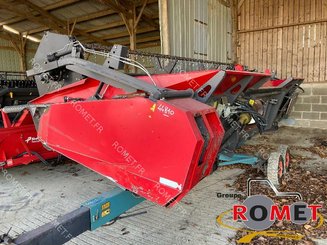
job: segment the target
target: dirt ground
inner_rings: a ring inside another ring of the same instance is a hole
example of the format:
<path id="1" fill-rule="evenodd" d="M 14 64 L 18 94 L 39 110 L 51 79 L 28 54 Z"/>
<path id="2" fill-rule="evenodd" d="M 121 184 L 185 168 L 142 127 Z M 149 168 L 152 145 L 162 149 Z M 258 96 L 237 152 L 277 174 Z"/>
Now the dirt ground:
<path id="1" fill-rule="evenodd" d="M 296 234 L 301 234 L 305 237 L 299 241 L 261 236 L 257 236 L 251 244 L 313 244 L 317 243 L 322 244 L 327 244 L 327 226 L 326 226 L 327 212 L 327 131 L 323 130 L 281 127 L 278 133 L 273 133 L 257 136 L 240 149 L 240 152 L 251 152 L 255 155 L 261 155 L 265 153 L 277 150 L 280 144 L 288 144 L 291 154 L 291 164 L 289 172 L 283 177 L 278 190 L 285 192 L 301 192 L 304 201 L 310 204 L 319 204 L 323 206 L 320 212 L 325 220 L 323 224 L 320 228 L 316 229 L 318 222 L 311 222 L 304 225 L 295 225 L 290 222 L 284 221 L 277 222 L 269 229 L 276 230 L 292 230 Z M 237 166 L 246 169 L 236 180 L 232 185 L 237 191 L 246 192 L 246 183 L 248 178 L 258 178 L 263 177 L 263 174 L 250 167 L 244 166 Z M 275 203 L 281 206 L 287 204 L 291 204 L 297 199 L 293 198 L 278 198 L 266 184 L 255 183 L 252 188 L 255 191 L 251 194 L 265 194 L 271 197 Z M 234 241 L 235 241 L 248 233 L 240 231 L 235 236 Z"/>

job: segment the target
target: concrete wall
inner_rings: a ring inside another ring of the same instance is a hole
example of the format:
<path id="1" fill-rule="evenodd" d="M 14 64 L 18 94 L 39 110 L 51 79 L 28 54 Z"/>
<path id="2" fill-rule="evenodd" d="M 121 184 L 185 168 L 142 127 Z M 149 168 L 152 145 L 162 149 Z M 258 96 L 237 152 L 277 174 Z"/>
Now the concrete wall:
<path id="1" fill-rule="evenodd" d="M 306 93 L 300 94 L 291 114 L 290 117 L 296 119 L 295 126 L 300 127 L 322 128 L 327 129 L 327 83 L 314 83 L 310 84 L 304 84 L 301 86 L 305 91 Z"/>

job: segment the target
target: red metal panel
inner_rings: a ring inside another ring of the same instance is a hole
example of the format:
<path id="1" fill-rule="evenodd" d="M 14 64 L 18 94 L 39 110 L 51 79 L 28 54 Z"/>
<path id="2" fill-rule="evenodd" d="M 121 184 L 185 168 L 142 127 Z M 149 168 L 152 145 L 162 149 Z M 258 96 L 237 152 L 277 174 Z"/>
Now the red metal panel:
<path id="1" fill-rule="evenodd" d="M 268 81 L 264 84 L 263 84 L 261 88 L 272 88 L 280 86 L 285 80 L 286 79 L 280 79 L 276 80 L 270 80 Z"/>
<path id="2" fill-rule="evenodd" d="M 219 70 L 212 70 L 208 71 L 201 71 L 181 73 L 171 74 L 167 74 L 153 75 L 152 77 L 153 79 L 159 87 L 169 88 L 178 90 L 182 90 L 191 88 L 195 91 L 198 89 L 209 80 L 219 72 Z M 270 77 L 272 75 L 267 74 L 251 72 L 243 71 L 239 71 L 227 70 L 224 78 L 219 85 L 214 93 L 214 94 L 219 95 L 223 94 L 225 92 L 236 83 L 247 76 L 252 76 L 253 78 L 249 84 L 243 89 L 246 90 L 254 86 L 264 78 Z M 151 79 L 147 76 L 139 76 L 138 78 L 147 82 L 152 83 Z"/>
<path id="3" fill-rule="evenodd" d="M 133 97 L 135 98 L 62 103 L 51 105 L 48 111 L 43 114 L 39 123 L 38 136 L 46 145 L 58 152 L 107 177 L 113 180 L 118 184 L 148 199 L 161 205 L 167 205 L 176 198 L 181 198 L 197 183 L 204 177 L 210 173 L 221 143 L 224 131 L 215 109 L 190 98 L 155 102 L 142 97 Z M 203 117 L 208 133 L 208 144 L 204 150 L 204 140 L 194 118 L 198 116 Z M 202 150 L 204 154 L 203 162 L 199 167 L 199 161 Z"/>
<path id="4" fill-rule="evenodd" d="M 30 113 L 26 109 L 22 114 L 18 121 L 15 123 L 11 123 L 9 119 L 8 115 L 1 111 L 2 118 L 5 123 L 3 128 L 1 128 L 0 133 L 0 163 L 5 163 L 4 168 L 9 168 L 21 165 L 25 165 L 34 162 L 41 161 L 38 157 L 33 154 L 35 152 L 39 154 L 43 159 L 49 159 L 57 157 L 59 155 L 57 153 L 50 150 L 45 149 L 42 144 L 37 138 L 36 130 L 31 117 Z"/>

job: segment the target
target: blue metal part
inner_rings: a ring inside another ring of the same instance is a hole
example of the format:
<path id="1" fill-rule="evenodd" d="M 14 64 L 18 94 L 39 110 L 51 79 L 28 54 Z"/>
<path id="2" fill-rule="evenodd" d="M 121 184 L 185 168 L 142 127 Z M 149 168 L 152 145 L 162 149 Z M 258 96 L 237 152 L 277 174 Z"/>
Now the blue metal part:
<path id="1" fill-rule="evenodd" d="M 140 203 L 146 199 L 136 196 L 132 193 L 126 190 L 120 188 L 116 188 L 109 192 L 103 194 L 82 204 L 82 206 L 88 207 L 90 210 L 91 230 L 94 230 L 109 222 L 113 220 L 128 210 L 132 208 Z"/>
<path id="2" fill-rule="evenodd" d="M 224 154 L 219 154 L 218 158 L 219 162 L 219 166 L 223 166 L 235 164 L 247 164 L 252 165 L 256 164 L 259 160 L 260 159 L 256 157 L 243 154 L 234 154 L 234 155 L 230 157 Z"/>

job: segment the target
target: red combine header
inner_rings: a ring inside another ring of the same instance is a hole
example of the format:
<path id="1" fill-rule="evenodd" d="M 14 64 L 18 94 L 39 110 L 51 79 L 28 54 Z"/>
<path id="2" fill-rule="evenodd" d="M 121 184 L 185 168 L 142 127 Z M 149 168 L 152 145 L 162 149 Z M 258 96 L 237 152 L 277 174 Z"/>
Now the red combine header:
<path id="1" fill-rule="evenodd" d="M 236 162 L 250 163 L 265 169 L 266 161 L 259 158 L 248 158 L 235 153 L 236 149 L 255 134 L 277 129 L 279 120 L 287 116 L 297 96 L 297 89 L 303 80 L 290 78 L 283 80 L 274 80 L 270 74 L 237 70 L 217 70 L 197 71 L 173 74 L 161 74 L 141 76 L 131 76 L 120 71 L 125 63 L 131 64 L 132 60 L 128 59 L 124 47 L 116 45 L 106 55 L 106 61 L 102 66 L 83 59 L 86 52 L 103 55 L 102 52 L 89 50 L 73 38 L 48 32 L 43 38 L 35 56 L 33 69 L 27 72 L 36 79 L 40 96 L 25 105 L 6 107 L 2 109 L 4 128 L 0 130 L 2 166 L 6 168 L 41 160 L 54 158 L 59 154 L 71 159 L 104 176 L 131 192 L 163 206 L 173 205 L 179 200 L 201 180 L 212 173 L 219 166 Z M 277 162 L 270 163 L 268 177 L 277 184 L 288 163 L 286 153 L 277 155 Z M 14 121 L 9 120 L 8 114 L 15 114 L 18 119 Z M 139 64 L 134 64 L 140 68 L 145 69 Z"/>

